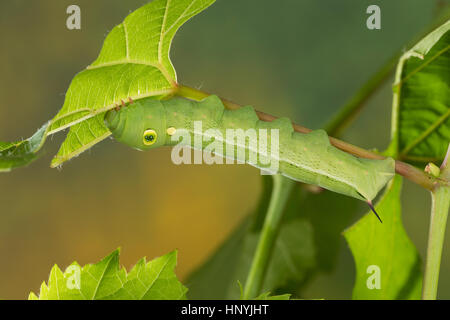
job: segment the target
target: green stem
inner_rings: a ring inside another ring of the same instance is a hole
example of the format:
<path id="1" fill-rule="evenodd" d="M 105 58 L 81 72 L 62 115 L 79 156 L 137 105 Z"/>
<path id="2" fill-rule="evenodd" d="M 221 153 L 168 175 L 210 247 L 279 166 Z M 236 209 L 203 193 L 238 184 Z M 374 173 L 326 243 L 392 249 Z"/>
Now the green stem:
<path id="1" fill-rule="evenodd" d="M 267 212 L 262 230 L 245 285 L 243 299 L 251 299 L 257 297 L 262 287 L 264 279 L 277 236 L 280 226 L 281 220 L 285 206 L 295 182 L 292 180 L 280 175 L 273 175 L 274 182 L 269 207 Z"/>
<path id="2" fill-rule="evenodd" d="M 440 268 L 441 259 L 447 220 L 450 203 L 450 187 L 441 185 L 432 191 L 432 204 L 427 252 L 426 263 L 423 286 L 422 299 L 427 300 L 434 300 L 437 296 L 437 292 Z M 440 177 L 446 179 L 450 178 L 450 168 L 444 168 Z"/>

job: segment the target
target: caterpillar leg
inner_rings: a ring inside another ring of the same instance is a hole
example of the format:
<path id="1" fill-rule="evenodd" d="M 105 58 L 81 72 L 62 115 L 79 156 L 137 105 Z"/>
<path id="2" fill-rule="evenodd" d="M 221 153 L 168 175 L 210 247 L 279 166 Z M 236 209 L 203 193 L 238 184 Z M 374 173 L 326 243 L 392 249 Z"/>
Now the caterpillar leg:
<path id="1" fill-rule="evenodd" d="M 115 105 L 115 111 L 119 111 L 122 107 L 130 106 L 129 105 L 134 103 L 134 100 L 130 97 L 128 97 L 126 103 L 122 98 L 121 100 L 121 104 L 116 104 L 118 103 L 113 104 Z"/>

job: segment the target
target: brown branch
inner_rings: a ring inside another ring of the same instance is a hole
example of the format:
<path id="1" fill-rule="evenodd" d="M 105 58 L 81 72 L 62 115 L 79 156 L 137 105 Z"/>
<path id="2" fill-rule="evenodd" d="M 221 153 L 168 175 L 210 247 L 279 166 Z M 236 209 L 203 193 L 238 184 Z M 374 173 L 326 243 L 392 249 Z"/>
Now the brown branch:
<path id="1" fill-rule="evenodd" d="M 396 173 L 417 184 L 428 190 L 433 190 L 438 185 L 442 183 L 449 184 L 447 182 L 440 180 L 409 164 L 395 159 L 395 167 Z M 385 159 L 385 157 L 376 153 L 369 151 L 333 137 L 329 137 L 331 144 L 336 147 L 348 153 L 362 158 L 373 159 Z M 201 100 L 209 96 L 210 94 L 196 89 L 179 85 L 176 95 L 195 100 Z M 255 110 L 260 120 L 270 122 L 278 118 L 274 116 L 260 111 Z M 226 99 L 221 98 L 222 101 L 227 109 L 234 110 L 240 108 L 241 106 Z M 294 123 L 292 123 L 294 130 L 297 132 L 305 134 L 311 132 L 312 130 Z"/>

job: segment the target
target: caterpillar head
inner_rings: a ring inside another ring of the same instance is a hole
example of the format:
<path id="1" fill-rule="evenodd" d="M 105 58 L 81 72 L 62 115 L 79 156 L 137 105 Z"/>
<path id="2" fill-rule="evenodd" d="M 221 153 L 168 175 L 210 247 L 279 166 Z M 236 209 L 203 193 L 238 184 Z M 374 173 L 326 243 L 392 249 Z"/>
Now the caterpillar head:
<path id="1" fill-rule="evenodd" d="M 145 150 L 164 145 L 167 137 L 166 131 L 165 116 L 164 109 L 160 101 L 149 98 L 132 103 L 117 110 L 115 109 L 108 111 L 105 117 L 105 123 L 111 132 L 114 138 L 118 141 L 126 144 L 133 148 L 140 150 Z"/>

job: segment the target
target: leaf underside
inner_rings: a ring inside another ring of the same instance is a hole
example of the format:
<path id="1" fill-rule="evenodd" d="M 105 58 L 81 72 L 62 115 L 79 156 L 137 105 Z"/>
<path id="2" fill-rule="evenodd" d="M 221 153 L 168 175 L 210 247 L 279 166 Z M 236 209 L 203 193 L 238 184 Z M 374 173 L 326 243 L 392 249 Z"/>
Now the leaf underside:
<path id="1" fill-rule="evenodd" d="M 148 97 L 159 99 L 173 94 L 176 87 L 176 72 L 170 60 L 169 53 L 172 40 L 177 30 L 188 20 L 212 4 L 216 0 L 155 0 L 131 13 L 124 21 L 113 29 L 106 38 L 98 58 L 89 66 L 74 77 L 66 94 L 64 105 L 52 121 L 50 129 L 50 135 L 70 126 L 70 130 L 57 155 L 53 160 L 51 166 L 55 167 L 84 151 L 109 136 L 110 132 L 103 123 L 105 112 L 130 99 L 135 100 Z"/>
<path id="2" fill-rule="evenodd" d="M 45 141 L 48 131 L 49 123 L 47 123 L 38 130 L 33 136 L 28 139 L 16 142 L 10 143 L 0 142 L 0 172 L 8 172 L 14 168 L 27 165 L 38 157 L 37 153 L 41 148 Z"/>

